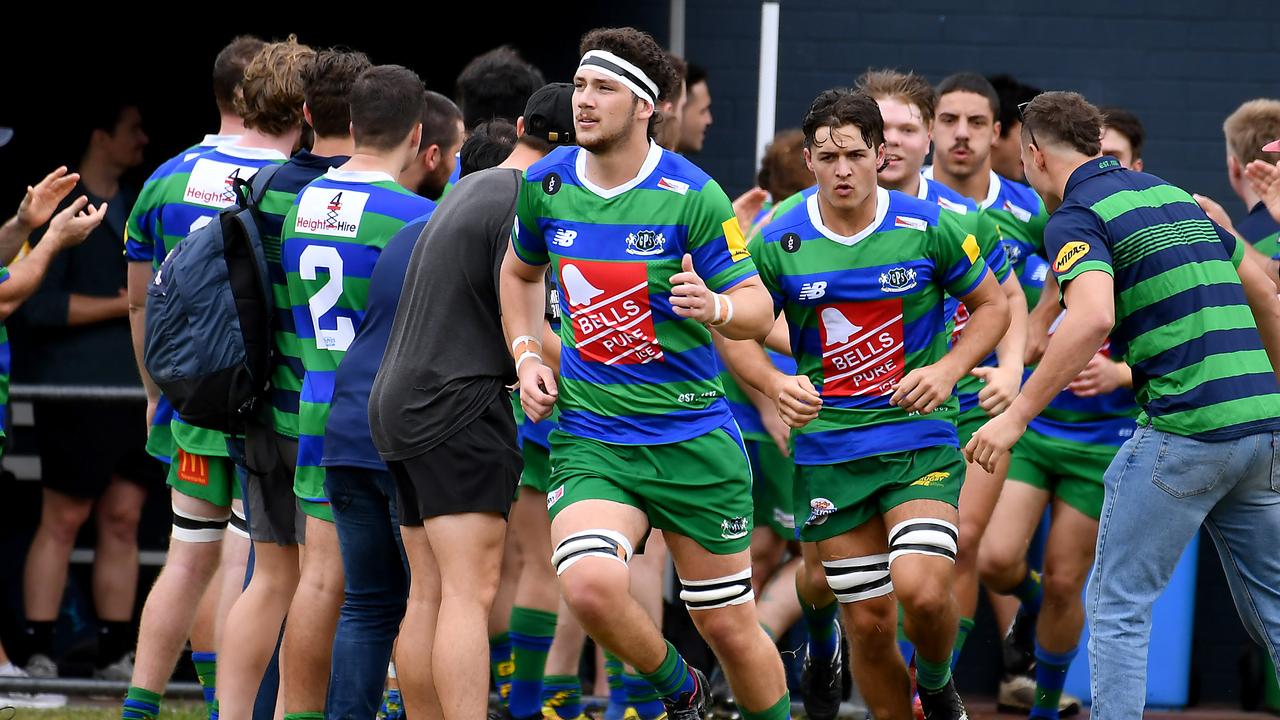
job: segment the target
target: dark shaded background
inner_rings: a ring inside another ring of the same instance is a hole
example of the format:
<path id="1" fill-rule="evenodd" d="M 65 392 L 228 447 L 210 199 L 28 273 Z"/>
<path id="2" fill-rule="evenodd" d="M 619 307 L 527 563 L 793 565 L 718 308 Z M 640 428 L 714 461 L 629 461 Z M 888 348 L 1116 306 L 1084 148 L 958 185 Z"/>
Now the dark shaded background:
<path id="1" fill-rule="evenodd" d="M 1077 0 L 1069 5 L 1005 0 L 960 4 L 944 0 L 913 0 L 896 4 L 858 0 L 783 0 L 777 128 L 796 126 L 813 95 L 828 86 L 848 84 L 868 65 L 913 69 L 936 81 L 953 71 L 1007 72 L 1044 89 L 1076 89 L 1098 104 L 1121 104 L 1136 112 L 1148 127 L 1147 169 L 1191 190 L 1216 196 L 1237 218 L 1243 210 L 1226 185 L 1221 121 L 1243 100 L 1280 94 L 1280 5 L 1274 0 Z M 60 162 L 74 163 L 84 138 L 83 111 L 104 96 L 124 94 L 140 101 L 150 142 L 146 165 L 131 178 L 137 185 L 156 165 L 217 127 L 208 74 L 214 55 L 235 33 L 251 33 L 270 39 L 293 33 L 315 47 L 339 44 L 366 51 L 376 63 L 400 63 L 415 69 L 431 88 L 451 95 L 456 74 L 471 57 L 503 42 L 514 45 L 552 80 L 568 80 L 577 62 L 577 40 L 584 30 L 603 24 L 631 24 L 650 30 L 660 42 L 668 42 L 669 0 L 631 0 L 625 2 L 528 3 L 308 6 L 254 5 L 238 19 L 230 6 L 103 6 L 89 10 L 10 9 L 0 50 L 0 124 L 16 128 L 16 139 L 0 151 L 0 215 L 9 216 L 25 187 Z M 715 120 L 703 154 L 694 158 L 733 195 L 749 187 L 753 178 L 759 35 L 759 4 L 751 0 L 687 0 L 686 57 L 709 68 Z M 1197 614 L 1195 684 L 1206 699 L 1236 699 L 1239 694 L 1238 662 L 1244 636 L 1227 595 L 1211 543 L 1203 543 Z M 10 542 L 29 531 L 34 487 L 22 482 L 22 492 L 8 491 L 3 517 L 5 601 L 12 607 L 22 552 Z M 990 689 L 993 676 L 984 660 L 995 658 L 994 630 L 984 621 L 968 645 L 961 683 Z"/>

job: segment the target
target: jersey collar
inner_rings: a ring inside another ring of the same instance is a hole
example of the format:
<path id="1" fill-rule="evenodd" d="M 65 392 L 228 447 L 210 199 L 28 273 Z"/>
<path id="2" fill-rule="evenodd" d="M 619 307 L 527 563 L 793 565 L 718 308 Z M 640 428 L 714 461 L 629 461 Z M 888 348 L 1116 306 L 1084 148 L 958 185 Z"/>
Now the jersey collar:
<path id="1" fill-rule="evenodd" d="M 875 198 L 876 204 L 876 214 L 871 223 L 858 232 L 851 236 L 840 235 L 826 226 L 822 220 L 819 208 L 818 199 L 819 193 L 815 193 L 806 200 L 806 205 L 809 219 L 812 225 L 825 237 L 835 242 L 848 246 L 852 246 L 870 235 L 883 223 L 889 208 L 889 194 L 887 190 L 877 187 Z"/>
<path id="2" fill-rule="evenodd" d="M 930 180 L 925 174 L 924 172 L 921 172 L 916 195 L 917 198 L 923 200 L 928 200 L 928 188 Z"/>
<path id="3" fill-rule="evenodd" d="M 370 184 L 380 182 L 396 183 L 396 179 L 384 172 L 378 171 L 365 171 L 343 170 L 336 168 L 329 168 L 325 174 L 326 179 L 338 182 Z"/>
<path id="4" fill-rule="evenodd" d="M 1002 187 L 1002 177 L 993 170 L 989 170 L 989 191 L 987 196 L 979 205 L 980 209 L 986 209 L 992 207 L 996 202 L 1000 194 Z"/>
<path id="5" fill-rule="evenodd" d="M 1069 177 L 1064 190 L 1064 195 L 1069 193 L 1082 182 L 1098 175 L 1122 169 L 1117 159 L 1111 156 L 1103 156 L 1091 159 L 1082 164 L 1073 171 Z"/>
<path id="6" fill-rule="evenodd" d="M 218 147 L 217 151 L 222 154 L 234 158 L 248 160 L 275 160 L 284 161 L 288 159 L 285 155 L 276 150 L 268 148 L 247 148 L 232 144 Z"/>
<path id="7" fill-rule="evenodd" d="M 230 145 L 234 144 L 240 140 L 242 136 L 237 134 L 206 134 L 198 146 L 218 147 L 224 145 Z"/>
<path id="8" fill-rule="evenodd" d="M 662 157 L 663 149 L 650 139 L 649 150 L 643 163 L 635 177 L 620 185 L 609 189 L 601 188 L 590 181 L 587 176 L 586 169 L 587 151 L 581 148 L 577 148 L 575 160 L 575 173 L 582 186 L 603 199 L 612 199 L 638 186 L 652 174 L 657 167 Z"/>

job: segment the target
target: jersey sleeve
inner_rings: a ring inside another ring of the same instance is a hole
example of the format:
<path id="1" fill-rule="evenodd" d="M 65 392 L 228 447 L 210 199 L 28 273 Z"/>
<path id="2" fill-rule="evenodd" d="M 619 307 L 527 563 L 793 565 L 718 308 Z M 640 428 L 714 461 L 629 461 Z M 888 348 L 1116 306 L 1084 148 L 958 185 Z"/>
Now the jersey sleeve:
<path id="1" fill-rule="evenodd" d="M 1047 260 L 1051 257 L 1050 268 L 1058 282 L 1061 292 L 1067 283 L 1085 272 L 1101 271 L 1114 276 L 1113 261 L 1103 221 L 1090 210 L 1081 206 L 1067 205 L 1055 212 L 1052 222 L 1047 225 L 1044 235 Z"/>
<path id="2" fill-rule="evenodd" d="M 1238 269 L 1245 258 L 1245 249 L 1237 237 L 1220 226 L 1217 223 L 1210 220 L 1222 243 L 1228 254 L 1233 265 Z"/>
<path id="3" fill-rule="evenodd" d="M 756 270 L 773 303 L 775 317 L 782 311 L 785 299 L 782 294 L 775 267 L 769 256 L 763 234 L 757 232 L 748 244 L 748 250 L 753 259 Z"/>
<path id="4" fill-rule="evenodd" d="M 154 180 L 146 183 L 139 195 L 128 217 L 124 237 L 124 253 L 129 262 L 152 262 L 155 257 L 155 238 L 158 233 L 157 221 L 160 205 L 158 199 L 161 194 L 161 185 L 164 180 Z"/>
<path id="5" fill-rule="evenodd" d="M 976 239 L 987 265 L 999 283 L 1004 283 L 1012 273 L 1013 269 L 994 221 L 987 213 L 980 211 L 973 211 L 962 217 L 968 217 L 973 226 Z"/>
<path id="6" fill-rule="evenodd" d="M 987 272 L 987 265 L 971 226 L 967 226 L 953 213 L 943 211 L 939 213 L 938 224 L 931 229 L 934 237 L 933 256 L 938 273 L 939 283 L 952 297 L 961 298 L 967 295 L 977 287 Z"/>
<path id="7" fill-rule="evenodd" d="M 533 194 L 532 188 L 539 188 L 539 184 L 530 182 L 526 176 L 521 179 L 517 196 L 516 213 L 516 221 L 513 227 L 512 238 L 512 246 L 517 257 L 527 264 L 537 266 L 545 265 L 550 262 L 545 238 L 541 232 L 539 222 L 539 204 Z"/>
<path id="8" fill-rule="evenodd" d="M 716 182 L 711 179 L 690 201 L 692 208 L 688 224 L 687 252 L 691 254 L 695 270 L 713 292 L 723 292 L 757 273 L 729 199 Z"/>

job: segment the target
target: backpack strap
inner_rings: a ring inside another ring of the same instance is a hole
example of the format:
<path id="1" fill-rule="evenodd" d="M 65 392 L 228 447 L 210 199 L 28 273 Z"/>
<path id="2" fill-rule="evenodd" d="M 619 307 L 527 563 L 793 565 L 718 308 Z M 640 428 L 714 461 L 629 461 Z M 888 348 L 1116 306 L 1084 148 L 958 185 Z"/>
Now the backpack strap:
<path id="1" fill-rule="evenodd" d="M 249 183 L 249 199 L 253 207 L 257 207 L 261 201 L 268 189 L 271 181 L 274 176 L 282 167 L 284 163 L 276 163 L 260 168 L 251 179 Z"/>

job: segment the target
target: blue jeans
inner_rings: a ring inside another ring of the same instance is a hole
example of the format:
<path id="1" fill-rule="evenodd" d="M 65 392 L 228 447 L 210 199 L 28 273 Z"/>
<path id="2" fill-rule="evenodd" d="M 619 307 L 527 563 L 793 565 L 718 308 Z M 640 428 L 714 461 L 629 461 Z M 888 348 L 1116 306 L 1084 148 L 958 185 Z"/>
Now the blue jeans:
<path id="1" fill-rule="evenodd" d="M 331 503 L 345 571 L 345 594 L 333 647 L 331 674 L 326 705 L 326 718 L 373 718 L 379 708 L 393 646 L 406 609 L 409 584 L 409 571 L 401 540 L 397 516 L 395 486 L 389 472 L 350 467 L 327 467 L 325 489 Z"/>
<path id="2" fill-rule="evenodd" d="M 1238 612 L 1253 639 L 1265 646 L 1275 662 L 1280 644 L 1280 520 L 1280 432 L 1265 432 L 1230 441 L 1204 442 L 1156 430 L 1142 426 L 1121 449 L 1105 474 L 1105 497 L 1101 515 L 1095 562 L 1087 593 L 1086 608 L 1090 631 L 1089 652 L 1094 720 L 1139 720 L 1145 704 L 1147 661 L 1153 603 L 1165 587 L 1184 549 L 1203 524 L 1217 547 Z"/>

